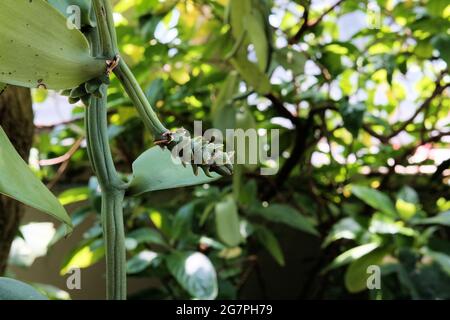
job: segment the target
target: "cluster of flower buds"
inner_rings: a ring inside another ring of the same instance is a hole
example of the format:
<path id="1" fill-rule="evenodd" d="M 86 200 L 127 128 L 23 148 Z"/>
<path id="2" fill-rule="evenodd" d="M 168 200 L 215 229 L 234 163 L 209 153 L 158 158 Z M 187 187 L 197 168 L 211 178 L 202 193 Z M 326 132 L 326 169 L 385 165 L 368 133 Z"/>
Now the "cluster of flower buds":
<path id="1" fill-rule="evenodd" d="M 98 78 L 93 79 L 85 83 L 84 83 L 77 87 L 72 89 L 68 89 L 61 92 L 61 95 L 68 96 L 69 103 L 74 104 L 81 100 L 87 107 L 89 104 L 89 100 L 91 95 L 101 98 L 103 94 L 101 89 L 103 85 L 109 85 L 110 81 L 109 76 L 105 74 Z"/>
<path id="2" fill-rule="evenodd" d="M 201 168 L 206 175 L 211 177 L 211 171 L 220 174 L 218 175 L 227 176 L 232 175 L 233 171 L 232 159 L 233 159 L 234 152 L 223 152 L 224 144 L 217 144 L 200 136 L 192 138 L 187 130 L 182 128 L 173 132 L 169 132 L 164 135 L 164 139 L 155 143 L 161 146 L 167 146 L 174 156 L 180 158 L 181 162 L 185 167 L 188 163 L 192 166 L 194 174 L 198 176 L 198 169 Z"/>

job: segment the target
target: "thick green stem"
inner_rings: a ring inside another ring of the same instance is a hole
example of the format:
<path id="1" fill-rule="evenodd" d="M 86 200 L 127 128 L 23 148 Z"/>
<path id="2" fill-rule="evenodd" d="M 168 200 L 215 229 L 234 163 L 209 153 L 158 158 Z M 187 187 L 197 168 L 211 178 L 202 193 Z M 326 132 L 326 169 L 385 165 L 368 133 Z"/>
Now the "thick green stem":
<path id="1" fill-rule="evenodd" d="M 168 129 L 161 123 L 156 114 L 152 108 L 140 86 L 133 74 L 124 60 L 120 60 L 118 67 L 113 71 L 122 84 L 125 90 L 135 106 L 141 118 L 146 126 L 152 133 L 157 140 L 162 137 L 164 133 L 168 132 Z"/>
<path id="2" fill-rule="evenodd" d="M 133 74 L 123 59 L 120 59 L 119 64 L 114 70 L 114 72 L 124 87 L 128 95 L 137 109 L 138 112 L 145 125 L 151 132 L 154 136 L 155 139 L 160 139 L 168 131 L 160 121 L 152 108 L 140 86 Z M 113 18 L 111 5 L 109 0 L 98 0 L 93 2 L 97 21 L 97 25 L 103 56 L 108 59 L 112 59 L 119 54 L 117 39 Z"/>
<path id="3" fill-rule="evenodd" d="M 97 27 L 99 35 L 102 50 L 102 54 L 104 58 L 112 59 L 118 52 L 117 39 L 113 19 L 111 6 L 108 0 L 96 0 L 92 2 L 97 22 Z"/>
<path id="4" fill-rule="evenodd" d="M 99 98 L 92 96 L 90 100 L 90 105 L 86 109 L 86 128 L 88 147 L 88 153 L 94 170 L 97 176 L 102 192 L 102 205 L 101 214 L 106 253 L 107 281 L 107 299 L 122 300 L 126 299 L 126 270 L 125 241 L 123 217 L 123 203 L 124 195 L 127 184 L 121 180 L 115 168 L 110 150 L 107 129 L 107 114 L 106 85 L 101 88 L 103 98 Z"/>

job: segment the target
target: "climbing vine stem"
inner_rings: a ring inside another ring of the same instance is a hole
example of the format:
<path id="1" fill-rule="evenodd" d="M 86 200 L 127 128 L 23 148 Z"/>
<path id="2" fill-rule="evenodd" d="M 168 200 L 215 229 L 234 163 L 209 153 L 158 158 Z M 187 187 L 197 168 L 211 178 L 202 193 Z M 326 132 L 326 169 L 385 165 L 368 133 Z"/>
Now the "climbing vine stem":
<path id="1" fill-rule="evenodd" d="M 102 192 L 102 200 L 101 215 L 106 256 L 107 278 L 107 299 L 122 300 L 126 299 L 126 261 L 125 240 L 123 216 L 123 201 L 127 185 L 119 176 L 115 168 L 110 149 L 107 131 L 107 86 L 104 82 L 100 88 L 100 95 L 91 95 L 89 105 L 86 109 L 86 129 L 88 144 L 88 152 L 93 169 L 97 176 Z M 97 23 L 97 33 L 89 38 L 97 43 L 92 43 L 93 53 L 99 58 L 105 58 L 107 67 L 107 74 L 114 71 L 122 83 L 126 91 L 135 105 L 146 125 L 157 139 L 168 131 L 162 124 L 156 116 L 134 76 L 119 54 L 117 43 L 116 33 L 112 16 L 112 9 L 109 0 L 98 0 L 93 2 Z"/>
<path id="2" fill-rule="evenodd" d="M 141 118 L 146 126 L 152 133 L 157 141 L 164 138 L 164 134 L 168 132 L 164 125 L 160 121 L 152 108 L 140 86 L 133 74 L 123 59 L 121 59 L 118 66 L 114 69 L 114 73 L 122 84 L 125 90 L 135 106 Z"/>
<path id="3" fill-rule="evenodd" d="M 107 129 L 106 85 L 101 87 L 102 97 L 91 96 L 90 101 L 90 105 L 86 109 L 86 127 L 88 147 L 88 151 L 92 165 L 97 176 L 102 193 L 102 200 L 101 215 L 106 253 L 107 283 L 107 299 L 122 300 L 126 299 L 126 270 L 125 241 L 123 217 L 123 203 L 124 195 L 127 185 L 119 176 L 114 165 L 109 144 Z"/>

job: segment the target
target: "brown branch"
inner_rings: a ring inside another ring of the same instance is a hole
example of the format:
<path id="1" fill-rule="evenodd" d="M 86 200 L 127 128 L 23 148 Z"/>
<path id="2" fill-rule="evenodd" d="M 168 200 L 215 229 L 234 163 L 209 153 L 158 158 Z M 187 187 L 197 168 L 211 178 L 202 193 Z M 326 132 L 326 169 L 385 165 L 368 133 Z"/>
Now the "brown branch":
<path id="1" fill-rule="evenodd" d="M 407 126 L 413 122 L 420 113 L 429 108 L 433 100 L 441 94 L 442 94 L 444 90 L 450 86 L 450 83 L 443 85 L 439 84 L 444 74 L 442 73 L 436 81 L 436 85 L 434 90 L 432 94 L 422 103 L 416 111 L 410 118 L 406 120 L 395 130 L 387 136 L 380 134 L 376 133 L 368 124 L 363 124 L 363 129 L 372 136 L 379 140 L 383 143 L 388 143 L 390 139 L 396 136 L 400 133 L 405 130 Z"/>
<path id="2" fill-rule="evenodd" d="M 295 143 L 290 156 L 285 162 L 279 172 L 276 178 L 276 183 L 278 187 L 282 186 L 296 165 L 301 159 L 306 149 L 307 140 L 310 133 L 313 121 L 313 116 L 309 115 L 305 122 L 296 127 L 296 134 Z"/>
<path id="3" fill-rule="evenodd" d="M 288 43 L 291 44 L 297 43 L 299 41 L 306 31 L 312 29 L 318 25 L 324 18 L 327 15 L 337 7 L 342 4 L 345 0 L 339 0 L 333 5 L 319 16 L 316 20 L 312 21 L 308 21 L 309 13 L 309 7 L 305 7 L 305 10 L 303 16 L 304 22 L 300 28 L 295 35 L 288 40 Z"/>
<path id="4" fill-rule="evenodd" d="M 404 130 L 408 125 L 408 124 L 412 123 L 419 114 L 430 106 L 431 102 L 447 88 L 450 84 L 445 84 L 447 85 L 441 86 L 438 82 L 431 96 L 427 98 L 411 117 L 407 120 L 396 130 L 388 136 L 389 139 L 397 135 Z"/>
<path id="5" fill-rule="evenodd" d="M 305 6 L 304 11 L 302 18 L 304 21 L 302 25 L 295 35 L 288 40 L 289 45 L 290 44 L 294 44 L 297 43 L 308 28 L 309 10 L 309 6 Z"/>
<path id="6" fill-rule="evenodd" d="M 299 162 L 307 149 L 307 143 L 309 135 L 313 126 L 313 118 L 316 111 L 311 111 L 306 119 L 301 119 L 286 109 L 282 102 L 274 94 L 269 94 L 265 96 L 271 101 L 274 108 L 280 115 L 291 120 L 295 127 L 295 142 L 290 157 L 285 162 L 281 168 L 275 180 L 275 187 L 269 185 L 267 189 L 263 194 L 262 198 L 267 200 L 276 194 L 272 191 L 278 190 L 285 182 L 295 167 Z"/>
<path id="7" fill-rule="evenodd" d="M 265 96 L 272 102 L 272 105 L 279 115 L 288 119 L 295 125 L 297 125 L 299 121 L 299 119 L 296 115 L 292 114 L 289 110 L 285 108 L 282 101 L 280 101 L 278 97 L 277 97 L 272 93 L 270 93 Z"/>

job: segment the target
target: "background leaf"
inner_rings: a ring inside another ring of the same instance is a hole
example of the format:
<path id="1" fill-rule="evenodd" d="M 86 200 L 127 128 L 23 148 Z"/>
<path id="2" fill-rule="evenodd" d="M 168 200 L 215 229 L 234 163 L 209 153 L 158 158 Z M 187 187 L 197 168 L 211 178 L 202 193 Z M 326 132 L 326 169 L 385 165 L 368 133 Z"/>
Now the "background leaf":
<path id="1" fill-rule="evenodd" d="M 215 217 L 216 229 L 218 237 L 223 242 L 227 245 L 231 247 L 237 246 L 241 242 L 240 227 L 239 221 L 238 210 L 236 204 L 231 196 L 228 196 L 227 198 L 220 202 L 215 205 Z"/>
<path id="2" fill-rule="evenodd" d="M 446 211 L 446 212 L 439 213 L 439 214 L 433 217 L 422 219 L 415 222 L 417 224 L 437 224 L 445 226 L 450 226 L 450 211 Z"/>
<path id="3" fill-rule="evenodd" d="M 216 298 L 218 293 L 218 287 L 216 271 L 208 258 L 200 252 L 176 252 L 168 256 L 166 260 L 168 269 L 177 280 L 181 286 L 195 298 L 205 300 L 211 300 Z"/>
<path id="4" fill-rule="evenodd" d="M 258 227 L 256 230 L 256 236 L 258 240 L 266 249 L 272 256 L 280 266 L 284 266 L 285 264 L 284 254 L 278 241 L 274 234 L 271 231 L 264 227 Z"/>
<path id="5" fill-rule="evenodd" d="M 291 227 L 317 236 L 319 234 L 310 220 L 309 220 L 302 215 L 296 210 L 290 206 L 278 204 L 274 204 L 267 207 L 261 207 L 253 208 L 252 211 L 255 214 L 259 215 L 268 220 L 273 222 L 282 223 Z"/>
<path id="6" fill-rule="evenodd" d="M 357 260 L 351 263 L 346 272 L 345 277 L 345 283 L 346 287 L 350 292 L 354 293 L 362 291 L 367 289 L 367 280 L 370 275 L 367 272 L 368 267 L 373 265 L 377 266 L 380 265 L 384 257 L 387 253 L 386 248 L 379 248 L 363 256 Z"/>
<path id="7" fill-rule="evenodd" d="M 388 196 L 381 192 L 372 188 L 364 186 L 352 185 L 352 193 L 361 200 L 372 207 L 379 210 L 384 213 L 393 217 L 397 216 L 397 213 L 392 202 Z"/>

